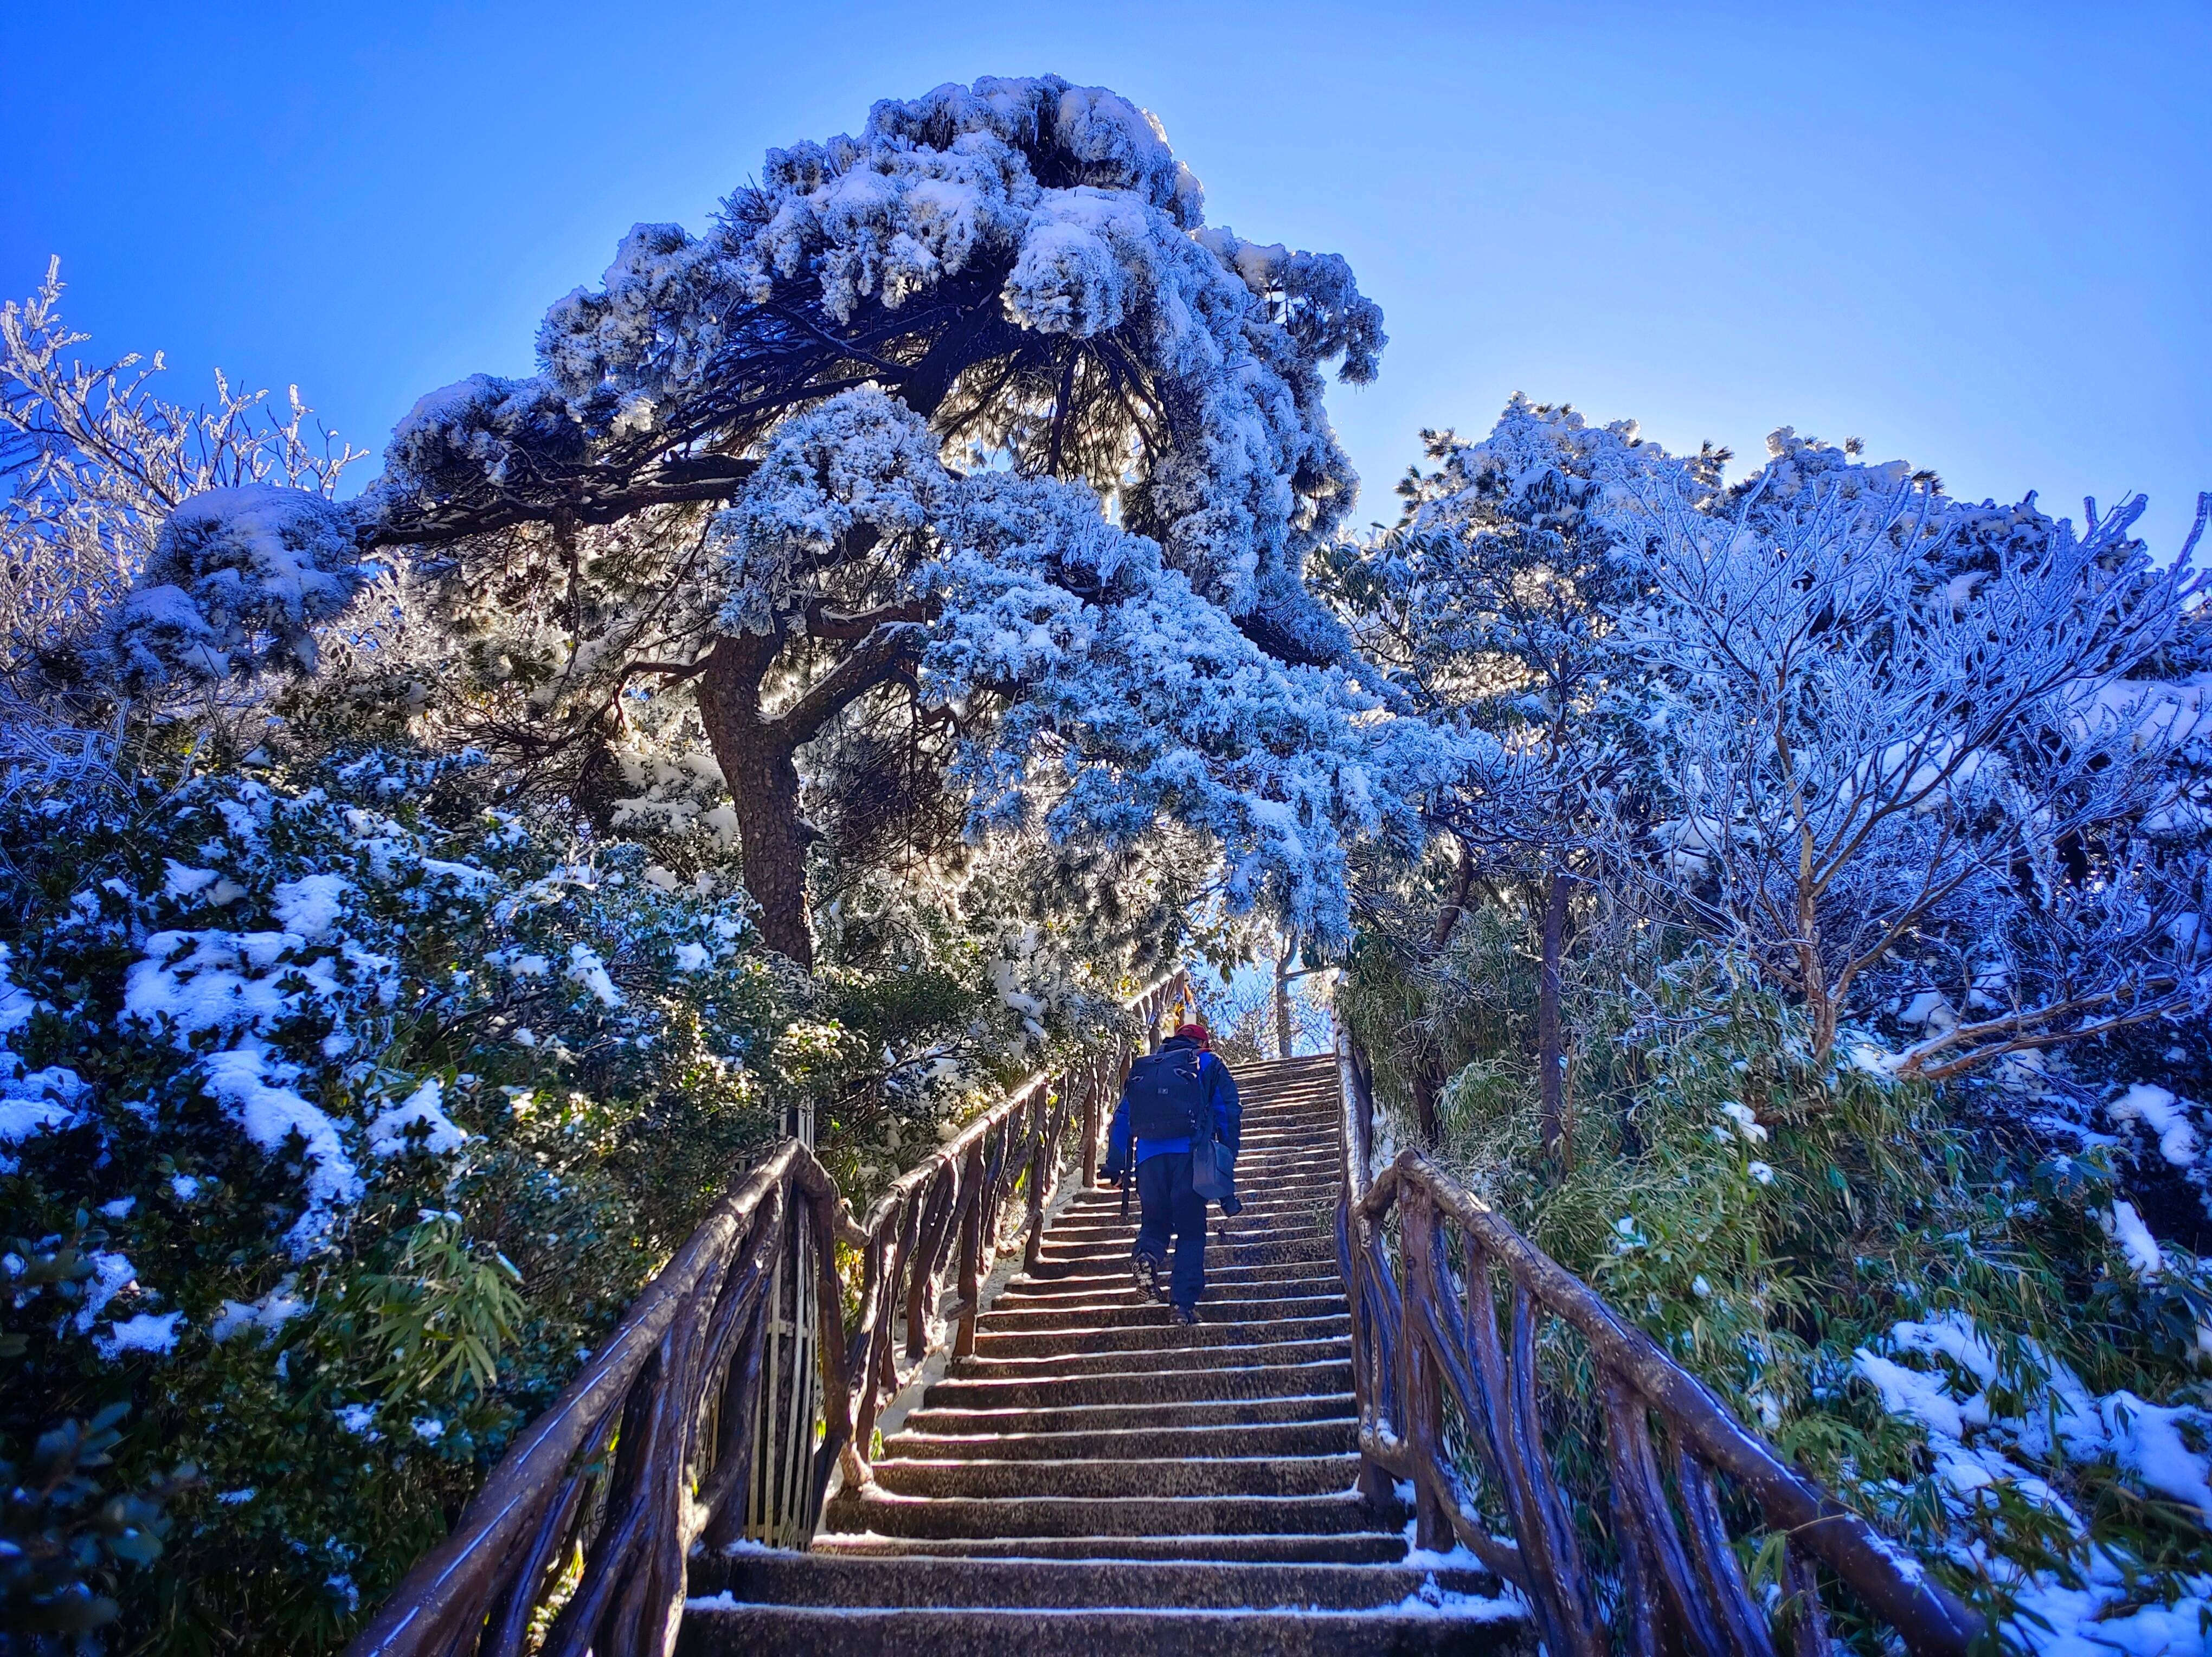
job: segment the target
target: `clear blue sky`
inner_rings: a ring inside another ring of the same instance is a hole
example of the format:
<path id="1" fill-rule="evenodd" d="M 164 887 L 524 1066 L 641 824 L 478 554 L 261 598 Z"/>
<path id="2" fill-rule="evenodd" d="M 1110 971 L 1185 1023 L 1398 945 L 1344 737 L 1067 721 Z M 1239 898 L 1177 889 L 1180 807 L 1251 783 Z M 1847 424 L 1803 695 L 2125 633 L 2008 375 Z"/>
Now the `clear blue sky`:
<path id="1" fill-rule="evenodd" d="M 2154 546 L 2172 550 L 2212 466 L 2212 5 L 2009 4 L 1987 6 L 1095 4 L 604 4 L 244 6 L 164 3 L 29 6 L 9 21 L 0 196 L 0 292 L 26 292 L 56 252 L 93 350 L 162 346 L 194 398 L 216 363 L 258 384 L 295 382 L 332 425 L 372 449 L 419 393 L 478 369 L 526 372 L 535 321 L 550 299 L 596 277 L 631 221 L 678 219 L 696 228 L 769 145 L 858 129 L 871 101 L 981 75 L 1049 72 L 1112 87 L 1155 111 L 1207 189 L 1209 217 L 1249 236 L 1345 253 L 1387 314 L 1393 342 L 1376 386 L 1334 393 L 1334 417 L 1368 483 L 1362 516 L 1386 516 L 1423 424 L 1484 429 L 1514 389 L 1619 417 L 1676 447 L 1712 437 L 1751 457 L 1782 423 L 1938 469 L 1957 493 L 2012 499 L 2033 486 L 2054 507 L 2148 490 Z"/>

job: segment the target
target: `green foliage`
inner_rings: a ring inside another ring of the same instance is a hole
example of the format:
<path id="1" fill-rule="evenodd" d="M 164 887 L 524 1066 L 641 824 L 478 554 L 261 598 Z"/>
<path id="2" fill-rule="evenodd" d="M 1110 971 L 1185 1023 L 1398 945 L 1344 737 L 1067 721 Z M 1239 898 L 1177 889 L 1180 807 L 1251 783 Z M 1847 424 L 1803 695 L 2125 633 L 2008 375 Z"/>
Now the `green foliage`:
<path id="1" fill-rule="evenodd" d="M 1814 1060 L 1806 1020 L 1733 958 L 1698 947 L 1667 955 L 1647 930 L 1591 929 L 1568 986 L 1575 1109 L 1565 1166 L 1542 1154 L 1529 1032 L 1496 1008 L 1495 985 L 1523 970 L 1522 918 L 1509 911 L 1463 928 L 1443 968 L 1413 978 L 1376 950 L 1355 959 L 1342 1002 L 1398 1102 L 1417 1040 L 1447 1035 L 1452 1075 L 1441 1100 L 1444 1160 L 1723 1397 L 1740 1416 L 1985 1606 L 2011 1612 L 2024 1568 L 2078 1584 L 2098 1549 L 2139 1582 L 2135 1602 L 2172 1598 L 2212 1545 L 2200 1514 L 2146 1489 L 2108 1459 L 2069 1464 L 2052 1448 L 2031 1468 L 2070 1503 L 2083 1528 L 2014 1481 L 1962 1496 L 1917 1422 L 1887 1410 L 1854 1365 L 1902 1322 L 1963 1318 L 1991 1344 L 1998 1373 L 1987 1383 L 1941 1358 L 1962 1397 L 1983 1391 L 1993 1416 L 2051 1418 L 2053 1376 L 2070 1371 L 2094 1394 L 2189 1400 L 2206 1282 L 2192 1261 L 2169 1249 L 2167 1270 L 2148 1279 L 2124 1268 L 2099 1221 L 2114 1197 L 2114 1168 L 2101 1153 L 2064 1154 L 1970 1097 L 1897 1081 L 1840 1057 Z M 1581 1343 L 1554 1325 L 1545 1337 L 1556 1453 L 1571 1483 L 1594 1493 L 1604 1482 L 1601 1430 Z"/>
<path id="2" fill-rule="evenodd" d="M 329 1648 L 438 1536 L 520 1425 L 551 1400 L 653 1271 L 775 1132 L 781 1096 L 805 1083 L 779 1068 L 780 1036 L 805 1006 L 804 990 L 750 943 L 744 903 L 725 884 L 672 881 L 640 846 L 576 843 L 499 805 L 483 767 L 374 751 L 316 760 L 142 774 L 95 800 L 51 801 L 27 793 L 5 807 L 8 971 L 35 1008 L 13 1035 L 9 1066 L 65 1068 L 82 1087 L 70 1117 L 0 1149 L 0 1206 L 10 1221 L 0 1322 L 0 1456 L 33 1460 L 58 1422 L 96 1419 L 102 1491 L 162 1493 L 171 1526 L 161 1550 L 103 1554 L 96 1593 L 117 1603 L 125 1638 L 165 1650 Z M 264 1081 L 334 1124 L 335 1140 L 254 1142 L 238 1104 L 216 1089 L 211 1056 L 258 1051 Z M 230 998 L 264 1012 L 195 1022 L 194 943 L 260 936 L 266 972 L 240 966 Z M 328 925 L 279 907 L 283 887 L 313 873 L 343 880 Z M 176 1017 L 133 1015 L 125 995 L 169 961 Z M 377 1119 L 426 1097 L 439 1112 L 378 1140 Z M 191 1489 L 164 1483 L 180 1459 L 201 1469 Z M 131 1317 L 153 1320 L 149 1344 L 123 1343 Z M 351 1167 L 353 1194 L 331 1178 L 334 1154 Z"/>
<path id="3" fill-rule="evenodd" d="M 39 1435 L 22 1465 L 0 1459 L 0 1628 L 8 1630 L 10 1650 L 64 1652 L 98 1650 L 97 1635 L 121 1615 L 114 1591 L 123 1567 L 145 1565 L 160 1556 L 170 1524 L 164 1506 L 194 1481 L 195 1471 L 187 1465 L 136 1491 L 112 1492 L 100 1476 L 109 1471 L 130 1405 L 122 1402 L 109 1404 L 87 1421 L 70 1419 Z"/>
<path id="4" fill-rule="evenodd" d="M 526 1305 L 517 1288 L 521 1274 L 501 1254 L 470 1247 L 457 1215 L 426 1213 L 424 1219 L 407 1235 L 398 1271 L 364 1278 L 371 1305 L 368 1343 L 386 1357 L 374 1378 L 389 1398 L 414 1397 L 434 1402 L 459 1402 L 471 1393 L 489 1391 L 498 1380 L 498 1359 L 514 1338 Z"/>

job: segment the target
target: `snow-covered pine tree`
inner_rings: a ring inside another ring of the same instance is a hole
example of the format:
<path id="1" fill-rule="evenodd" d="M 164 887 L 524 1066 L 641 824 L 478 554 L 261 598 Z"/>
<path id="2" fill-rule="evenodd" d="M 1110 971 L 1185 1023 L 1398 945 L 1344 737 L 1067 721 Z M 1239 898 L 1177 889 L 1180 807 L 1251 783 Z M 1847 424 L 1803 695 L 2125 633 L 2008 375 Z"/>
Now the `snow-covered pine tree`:
<path id="1" fill-rule="evenodd" d="M 447 583 L 444 606 L 477 679 L 478 733 L 571 761 L 576 792 L 619 813 L 712 812 L 653 788 L 616 800 L 613 758 L 647 740 L 720 787 L 767 939 L 801 962 L 811 958 L 800 751 L 865 756 L 901 735 L 923 792 L 948 774 L 1000 821 L 1036 814 L 1123 844 L 1169 817 L 1199 825 L 1223 848 L 1231 901 L 1269 901 L 1300 930 L 1340 935 L 1346 837 L 1419 835 L 1416 801 L 1476 752 L 1461 739 L 1385 716 L 1348 667 L 1346 637 L 1302 584 L 1304 557 L 1334 528 L 1356 483 L 1322 410 L 1323 367 L 1365 381 L 1383 344 L 1380 317 L 1340 259 L 1249 242 L 1202 222 L 1200 187 L 1150 116 L 1113 93 L 1050 78 L 982 81 L 874 107 L 860 135 L 770 152 L 760 184 L 734 192 L 707 235 L 641 224 L 624 241 L 602 287 L 556 303 L 539 332 L 539 372 L 520 381 L 478 375 L 424 399 L 393 435 L 381 478 L 343 511 L 299 491 L 228 491 L 178 510 L 117 631 L 121 668 L 139 680 L 238 669 L 301 650 L 384 548 Z M 876 743 L 823 740 L 870 722 Z"/>

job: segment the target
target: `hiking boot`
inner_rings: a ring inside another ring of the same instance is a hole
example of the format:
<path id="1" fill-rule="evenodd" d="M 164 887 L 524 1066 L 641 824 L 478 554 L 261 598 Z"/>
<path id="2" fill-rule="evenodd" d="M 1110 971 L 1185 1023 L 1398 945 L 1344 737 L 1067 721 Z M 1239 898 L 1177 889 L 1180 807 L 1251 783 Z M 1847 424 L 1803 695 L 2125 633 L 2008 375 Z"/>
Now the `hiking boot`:
<path id="1" fill-rule="evenodd" d="M 1169 1285 L 1163 1272 L 1164 1262 L 1143 1253 L 1133 1255 L 1132 1271 L 1133 1286 L 1139 1295 L 1149 1299 L 1164 1301 L 1169 1298 Z"/>
<path id="2" fill-rule="evenodd" d="M 1173 1323 L 1179 1326 L 1194 1326 L 1200 1322 L 1195 1308 L 1176 1305 L 1172 1307 L 1171 1315 Z"/>

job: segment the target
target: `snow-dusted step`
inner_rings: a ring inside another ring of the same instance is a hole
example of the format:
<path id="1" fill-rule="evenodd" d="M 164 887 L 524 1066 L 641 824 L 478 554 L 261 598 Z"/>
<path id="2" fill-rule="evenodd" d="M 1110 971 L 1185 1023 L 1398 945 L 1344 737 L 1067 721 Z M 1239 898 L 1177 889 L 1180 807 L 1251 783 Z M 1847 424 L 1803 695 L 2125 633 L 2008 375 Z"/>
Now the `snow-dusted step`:
<path id="1" fill-rule="evenodd" d="M 927 1404 L 908 1416 L 903 1430 L 918 1434 L 1090 1432 L 1345 1420 L 1354 1419 L 1354 1400 L 1347 1388 L 1258 1399 L 1231 1398 L 1200 1402 L 1149 1399 L 1133 1404 L 1112 1404 L 1037 1409 L 970 1409 Z"/>
<path id="2" fill-rule="evenodd" d="M 982 1459 L 963 1462 L 942 1459 L 883 1459 L 874 1467 L 878 1489 L 892 1495 L 990 1499 L 1061 1496 L 1082 1497 L 1340 1495 L 1350 1488 L 1358 1474 L 1356 1455 L 1266 1456 L 1249 1453 L 1218 1457 L 1166 1457 L 1029 1460 Z"/>
<path id="3" fill-rule="evenodd" d="M 992 1310 L 993 1318 L 1037 1308 L 1062 1308 L 1080 1305 L 1138 1306 L 1150 1304 L 1134 1297 L 1126 1260 L 1085 1274 L 1066 1273 L 1046 1277 L 1020 1276 L 1010 1282 Z M 1206 1296 L 1200 1314 L 1232 1308 L 1237 1302 L 1285 1295 L 1344 1295 L 1344 1288 L 1334 1262 L 1208 1269 Z"/>
<path id="4" fill-rule="evenodd" d="M 880 1534 L 926 1538 L 981 1538 L 1104 1535 L 1162 1537 L 1185 1535 L 1333 1534 L 1370 1529 L 1375 1518 L 1366 1502 L 1351 1491 L 1339 1494 L 1287 1496 L 907 1497 L 873 1489 L 861 1496 L 841 1495 L 825 1520 L 835 1528 L 866 1529 Z"/>
<path id="5" fill-rule="evenodd" d="M 714 1562 L 693 1571 L 694 1593 L 731 1592 L 738 1599 L 828 1606 L 908 1605 L 962 1607 L 1114 1605 L 1131 1608 L 1262 1609 L 1329 1605 L 1344 1610 L 1391 1605 L 1432 1585 L 1443 1593 L 1484 1598 L 1496 1593 L 1496 1582 L 1486 1572 L 1307 1563 L 1164 1561 L 1084 1562 L 943 1557 L 875 1558 L 847 1555 L 763 1550 Z"/>
<path id="6" fill-rule="evenodd" d="M 1407 1550 L 1401 1531 L 1316 1534 L 1076 1536 L 1057 1538 L 918 1538 L 867 1533 L 823 1532 L 814 1543 L 814 1554 L 871 1559 L 905 1558 L 1127 1560 L 1181 1561 L 1202 1566 L 1222 1563 L 1395 1564 L 1406 1559 Z"/>
<path id="7" fill-rule="evenodd" d="M 1350 1455 L 1357 1447 L 1356 1420 L 1348 1416 L 1334 1420 L 1256 1424 L 1246 1420 L 1210 1426 L 1164 1422 L 1143 1428 L 1088 1431 L 990 1432 L 944 1435 L 906 1429 L 896 1435 L 898 1455 L 905 1460 L 995 1461 L 1112 1461 L 1172 1458 Z"/>
<path id="8" fill-rule="evenodd" d="M 982 1409 L 1037 1409 L 1066 1405 L 1251 1399 L 1346 1391 L 1352 1382 L 1349 1353 L 1336 1360 L 1297 1365 L 1261 1364 L 1242 1368 L 1165 1369 L 1027 1380 L 1006 1379 L 969 1380 L 963 1375 L 939 1383 L 925 1392 L 925 1403 L 936 1407 Z"/>
<path id="9" fill-rule="evenodd" d="M 990 1319 L 994 1340 L 1043 1334 L 1073 1345 L 1086 1343 L 1091 1334 L 1124 1328 L 1171 1328 L 1165 1308 L 1127 1301 L 1024 1302 L 1010 1306 L 1003 1299 Z M 1348 1316 L 1348 1302 L 1341 1291 L 1291 1297 L 1272 1295 L 1236 1301 L 1212 1296 L 1200 1307 L 1203 1326 L 1229 1321 L 1232 1313 L 1237 1321 L 1276 1322 Z"/>
<path id="10" fill-rule="evenodd" d="M 1072 1348 L 1095 1354 L 1153 1352 L 1171 1349 L 1182 1352 L 1241 1344 L 1339 1339 L 1350 1335 L 1347 1313 L 1297 1317 L 1260 1316 L 1228 1322 L 1206 1320 L 1192 1328 L 1175 1325 L 1164 1309 L 1156 1319 L 1099 1325 L 1042 1329 L 1027 1325 L 977 1336 L 978 1358 L 1064 1358 Z"/>
<path id="11" fill-rule="evenodd" d="M 1144 1653 L 1152 1657 L 1413 1657 L 1533 1648 L 1515 1607 L 1496 1601 L 1471 1601 L 1455 1610 L 1376 1611 L 872 1607 L 849 1609 L 692 1601 L 677 1647 L 680 1657 L 1097 1657 L 1104 1653 Z"/>
<path id="12" fill-rule="evenodd" d="M 1073 1377 L 1306 1365 L 1328 1361 L 1342 1349 L 1343 1334 L 1332 1331 L 1316 1337 L 1271 1338 L 1267 1325 L 1200 1326 L 1178 1343 L 1148 1342 L 1139 1347 L 1119 1341 L 1104 1350 L 1054 1351 L 1034 1355 L 1002 1356 L 981 1352 L 961 1368 L 962 1378 L 978 1381 L 1025 1380 Z"/>

